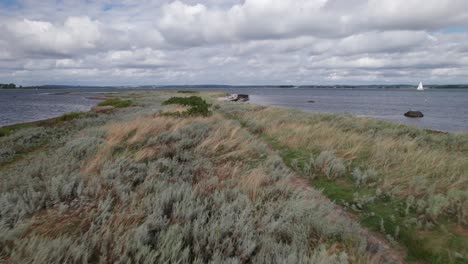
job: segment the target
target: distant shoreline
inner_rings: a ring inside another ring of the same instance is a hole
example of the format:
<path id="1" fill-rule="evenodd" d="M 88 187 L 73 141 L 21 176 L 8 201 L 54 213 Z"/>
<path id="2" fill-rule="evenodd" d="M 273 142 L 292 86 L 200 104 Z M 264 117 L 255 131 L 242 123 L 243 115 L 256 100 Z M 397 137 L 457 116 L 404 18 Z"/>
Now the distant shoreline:
<path id="1" fill-rule="evenodd" d="M 445 130 L 440 128 L 434 127 L 435 128 L 417 126 L 413 125 L 376 117 L 369 115 L 365 118 L 371 118 L 377 120 L 385 121 L 394 124 L 407 126 L 412 127 L 417 127 L 432 133 L 449 134 L 464 134 L 468 132 L 461 130 L 459 131 L 454 131 L 449 129 Z M 108 92 L 104 91 L 101 92 L 97 91 L 93 92 L 89 92 L 73 91 L 73 89 L 68 89 L 68 91 L 63 91 L 51 92 L 50 95 L 58 95 L 75 93 L 82 93 L 86 94 L 91 93 L 94 95 L 84 95 L 82 96 L 88 100 L 105 100 L 105 94 L 117 94 L 125 91 L 112 91 Z M 65 112 L 59 115 L 48 118 L 22 122 L 21 121 L 8 124 L 4 125 L 0 125 L 0 128 L 9 128 L 17 126 L 23 126 L 47 125 L 48 122 L 53 122 L 57 118 L 68 113 L 74 112 L 76 111 L 71 111 Z M 331 113 L 322 108 L 322 111 L 318 110 L 313 112 L 322 113 Z M 30 90 L 25 88 L 20 89 L 7 89 L 10 90 Z M 352 112 L 348 112 L 352 115 L 357 117 L 360 116 Z M 300 109 L 300 108 L 284 106 L 291 109 Z M 281 88 L 284 89 L 291 89 L 289 88 Z M 97 102 L 92 105 L 95 105 L 99 102 Z M 207 88 L 205 91 L 209 91 Z M 300 111 L 308 112 L 304 110 Z M 79 111 L 82 112 L 87 112 L 85 111 Z M 161 91 L 163 90 L 161 87 Z"/>
<path id="2" fill-rule="evenodd" d="M 15 127 L 24 127 L 45 126 L 49 126 L 54 125 L 57 120 L 62 116 L 67 114 L 74 113 L 71 111 L 62 114 L 62 115 L 54 117 L 24 122 L 20 122 L 12 124 L 1 126 L 0 124 L 0 129 L 15 129 Z M 352 116 L 356 118 L 367 118 L 378 121 L 391 123 L 391 124 L 420 129 L 429 133 L 438 134 L 453 134 L 451 135 L 460 134 L 466 134 L 466 132 L 460 132 L 460 133 L 445 131 L 434 129 L 425 128 L 394 122 L 387 120 L 369 116 L 362 117 L 352 113 L 348 113 Z M 95 105 L 101 101 L 106 100 L 105 94 L 119 94 L 119 92 L 111 92 L 107 93 L 103 92 L 103 96 L 85 97 L 86 99 L 91 100 L 95 100 L 97 101 Z M 283 106 L 285 107 L 269 105 L 269 107 L 277 107 L 287 109 L 297 110 L 306 113 L 311 113 L 306 111 L 299 109 L 291 107 Z M 333 115 L 341 115 L 338 113 L 316 112 L 314 113 L 319 113 Z M 80 113 L 90 113 L 93 111 L 89 110 L 87 111 L 80 111 Z M 251 103 L 254 105 L 263 106 L 260 104 Z"/>
<path id="3" fill-rule="evenodd" d="M 373 85 L 296 85 L 298 86 L 292 85 L 208 85 L 152 85 L 130 86 L 88 86 L 58 85 L 30 86 L 18 88 L 1 88 L 0 90 L 34 90 L 63 89 L 133 89 L 137 90 L 140 89 L 157 90 L 185 88 L 194 89 L 201 89 L 232 88 L 267 88 L 290 89 L 355 89 L 353 88 L 362 89 L 409 89 L 416 88 L 417 85 L 404 84 L 388 85 L 379 84 Z M 468 89 L 468 84 L 453 84 L 445 85 L 425 84 L 425 88 L 432 89 Z"/>

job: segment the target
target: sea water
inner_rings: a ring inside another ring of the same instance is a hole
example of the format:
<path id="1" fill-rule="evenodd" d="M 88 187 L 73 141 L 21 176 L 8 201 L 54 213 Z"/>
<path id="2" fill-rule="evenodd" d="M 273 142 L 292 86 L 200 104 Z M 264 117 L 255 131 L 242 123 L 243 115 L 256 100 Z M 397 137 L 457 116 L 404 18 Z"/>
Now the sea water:
<path id="1" fill-rule="evenodd" d="M 421 92 L 414 89 L 350 88 L 295 88 L 241 87 L 199 88 L 195 90 L 216 90 L 231 93 L 244 93 L 250 95 L 251 103 L 292 108 L 310 112 L 341 113 L 347 113 L 359 116 L 371 117 L 403 124 L 411 125 L 430 129 L 457 133 L 462 132 L 468 132 L 468 90 L 458 89 L 427 89 Z M 33 121 L 59 116 L 68 112 L 87 111 L 99 101 L 89 99 L 94 93 L 115 92 L 122 91 L 122 89 L 110 88 L 72 88 L 74 89 L 4 90 L 0 90 L 0 126 L 18 123 Z M 415 110 L 423 112 L 424 118 L 408 118 L 402 115 L 408 110 Z M 162 88 L 164 90 L 183 90 L 196 89 L 184 87 Z"/>

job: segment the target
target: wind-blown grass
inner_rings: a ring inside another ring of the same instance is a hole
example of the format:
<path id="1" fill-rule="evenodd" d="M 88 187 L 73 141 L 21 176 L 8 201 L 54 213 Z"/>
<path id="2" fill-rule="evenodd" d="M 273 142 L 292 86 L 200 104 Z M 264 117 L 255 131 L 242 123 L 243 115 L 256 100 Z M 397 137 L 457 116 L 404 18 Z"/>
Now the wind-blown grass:
<path id="1" fill-rule="evenodd" d="M 78 119 L 70 123 L 67 132 L 46 143 L 41 152 L 33 153 L 0 169 L 0 261 L 16 263 L 120 262 L 193 263 L 287 263 L 358 263 L 370 260 L 366 252 L 366 240 L 359 225 L 338 211 L 335 205 L 313 189 L 297 190 L 291 184 L 292 172 L 266 144 L 241 126 L 240 122 L 229 120 L 218 114 L 180 118 L 158 114 L 162 100 L 160 96 L 147 94 L 137 100 L 141 108 L 127 109 L 108 115 L 98 115 Z M 14 133 L 8 137 L 24 138 L 34 132 L 27 131 L 26 135 Z"/>
<path id="2" fill-rule="evenodd" d="M 468 135 L 443 134 L 366 118 L 358 118 L 347 115 L 313 114 L 285 109 L 225 103 L 217 106 L 225 115 L 239 121 L 251 131 L 261 136 L 280 152 L 287 164 L 310 179 L 312 184 L 319 188 L 323 188 L 325 194 L 358 214 L 364 224 L 401 242 L 408 247 L 410 257 L 430 261 L 455 262 L 468 257 L 467 239 L 468 207 Z"/>

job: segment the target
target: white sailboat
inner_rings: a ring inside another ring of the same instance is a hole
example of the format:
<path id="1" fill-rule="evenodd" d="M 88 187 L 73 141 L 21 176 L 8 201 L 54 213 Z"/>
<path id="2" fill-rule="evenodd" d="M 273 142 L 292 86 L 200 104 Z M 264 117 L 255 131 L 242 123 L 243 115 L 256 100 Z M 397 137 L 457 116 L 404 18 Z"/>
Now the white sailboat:
<path id="1" fill-rule="evenodd" d="M 417 88 L 418 91 L 423 91 L 424 89 L 422 82 L 420 82 Z"/>

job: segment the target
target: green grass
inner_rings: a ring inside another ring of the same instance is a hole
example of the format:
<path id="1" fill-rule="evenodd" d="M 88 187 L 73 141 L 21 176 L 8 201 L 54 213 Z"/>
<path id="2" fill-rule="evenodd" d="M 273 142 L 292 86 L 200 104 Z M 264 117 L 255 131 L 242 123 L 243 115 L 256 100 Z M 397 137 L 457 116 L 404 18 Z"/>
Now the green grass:
<path id="1" fill-rule="evenodd" d="M 85 117 L 87 113 L 83 112 L 72 112 L 63 115 L 57 118 L 57 121 L 62 122 L 68 121 L 83 117 L 84 115 Z"/>
<path id="2" fill-rule="evenodd" d="M 113 98 L 104 101 L 98 104 L 98 106 L 112 106 L 116 108 L 124 108 L 132 106 L 133 104 L 132 100 L 122 100 L 118 98 Z"/>
<path id="3" fill-rule="evenodd" d="M 182 91 L 177 91 L 177 93 L 191 94 L 195 94 L 200 93 L 198 91 L 184 90 L 180 90 Z"/>
<path id="4" fill-rule="evenodd" d="M 6 136 L 10 134 L 11 132 L 11 130 L 7 128 L 0 128 L 0 137 Z"/>
<path id="5" fill-rule="evenodd" d="M 400 200 L 386 196 L 376 196 L 376 188 L 361 188 L 353 185 L 353 180 L 349 177 L 344 178 L 339 182 L 319 177 L 309 181 L 314 188 L 322 191 L 328 198 L 345 207 L 358 216 L 362 225 L 373 231 L 382 233 L 391 239 L 403 244 L 407 249 L 408 261 L 424 261 L 428 263 L 464 263 L 453 259 L 453 257 L 448 255 L 446 249 L 429 247 L 426 243 L 428 239 L 435 240 L 450 236 L 448 246 L 453 250 L 464 251 L 468 238 L 457 235 L 441 231 L 438 227 L 428 230 L 424 230 L 428 235 L 423 238 L 417 236 L 418 229 L 413 226 L 406 227 L 405 224 L 411 218 L 415 219 L 419 216 L 412 209 L 407 216 L 405 213 L 405 201 Z M 282 147 L 272 139 L 267 139 L 275 149 L 278 149 L 280 155 L 288 166 L 302 174 L 303 162 L 308 159 L 310 155 L 305 151 L 298 150 L 296 151 L 286 147 Z M 374 196 L 374 200 L 367 204 L 357 206 L 355 199 L 356 196 L 360 197 L 365 196 Z M 399 231 L 395 238 L 397 228 Z"/>
<path id="6" fill-rule="evenodd" d="M 179 113 L 165 113 L 168 115 L 194 116 L 208 116 L 212 113 L 209 109 L 211 106 L 211 104 L 208 104 L 205 100 L 198 96 L 192 96 L 188 97 L 172 97 L 167 100 L 163 102 L 163 105 L 169 105 L 174 104 L 191 107 L 189 109 L 183 112 Z"/>
<path id="7" fill-rule="evenodd" d="M 26 128 L 27 128 L 44 125 L 51 125 L 72 120 L 79 118 L 84 117 L 88 115 L 88 113 L 82 112 L 72 112 L 63 115 L 59 117 L 51 119 L 28 123 L 19 124 L 6 126 L 4 127 L 0 127 L 0 137 L 2 137 L 10 135 L 16 131 Z"/>
<path id="8" fill-rule="evenodd" d="M 340 182 L 330 180 L 320 177 L 310 180 L 311 185 L 320 190 L 329 198 L 339 204 L 345 207 L 358 216 L 362 225 L 373 231 L 383 233 L 392 240 L 394 240 L 402 244 L 406 247 L 409 261 L 424 261 L 428 263 L 463 263 L 462 260 L 456 260 L 446 252 L 448 248 L 432 248 L 426 241 L 431 240 L 448 239 L 446 246 L 452 250 L 461 252 L 466 251 L 467 238 L 443 231 L 437 226 L 431 229 L 419 228 L 412 226 L 405 227 L 405 223 L 411 219 L 417 219 L 418 215 L 414 210 L 410 210 L 408 215 L 405 214 L 405 202 L 395 197 L 381 196 L 376 195 L 376 188 L 363 187 L 357 187 L 353 184 L 353 180 L 349 176 L 342 178 Z M 302 174 L 303 164 L 310 157 L 310 153 L 304 150 L 295 150 L 290 148 L 284 147 L 277 143 L 272 138 L 268 140 L 279 153 L 287 165 Z M 375 196 L 374 200 L 367 204 L 357 206 L 355 199 L 356 196 L 360 197 L 365 196 Z M 418 230 L 422 230 L 428 235 L 423 238 L 417 235 Z M 394 236 L 397 228 L 399 229 L 397 238 Z"/>
<path id="9" fill-rule="evenodd" d="M 19 130 L 23 128 L 31 127 L 31 125 L 27 124 L 16 124 L 18 125 L 13 125 L 2 127 L 0 127 L 0 137 L 8 136 L 9 135 L 13 133 L 18 130 Z"/>
<path id="10" fill-rule="evenodd" d="M 255 108 L 242 109 L 228 104 L 223 112 L 227 117 L 237 120 L 245 127 L 266 141 L 271 147 L 277 151 L 287 165 L 305 178 L 309 179 L 312 186 L 322 191 L 327 197 L 346 208 L 357 217 L 362 225 L 373 231 L 382 233 L 391 240 L 401 244 L 407 249 L 409 261 L 421 261 L 427 263 L 461 263 L 465 260 L 455 258 L 456 252 L 466 254 L 468 242 L 468 238 L 446 229 L 444 226 L 454 225 L 456 220 L 455 216 L 449 214 L 440 216 L 435 220 L 419 212 L 413 207 L 407 210 L 405 198 L 380 190 L 379 183 L 359 185 L 350 177 L 354 168 L 365 168 L 371 158 L 370 146 L 360 145 L 360 154 L 347 164 L 348 169 L 345 176 L 335 180 L 328 180 L 320 170 L 308 170 L 307 165 L 311 157 L 316 157 L 323 151 L 315 144 L 299 145 L 292 147 L 287 145 L 291 135 L 303 136 L 304 135 L 293 130 L 303 128 L 298 126 L 287 132 L 273 133 L 269 132 L 276 127 L 263 120 L 263 125 L 255 120 L 262 113 L 255 113 Z M 448 148 L 452 146 L 463 149 L 463 144 L 454 144 L 444 139 L 447 138 L 459 139 L 448 135 L 432 133 L 402 126 L 395 127 L 393 124 L 376 122 L 362 125 L 351 117 L 335 117 L 331 115 L 324 115 L 317 117 L 310 115 L 318 122 L 330 124 L 337 129 L 341 128 L 350 135 L 357 130 L 361 134 L 381 133 L 380 138 L 385 139 L 396 137 L 404 137 L 417 138 L 421 141 L 427 141 L 425 145 L 437 146 L 439 148 Z M 291 115 L 286 120 L 277 115 L 272 115 L 273 120 L 286 124 L 297 122 L 298 117 Z M 336 135 L 328 133 L 328 137 L 336 137 Z M 304 125 L 308 121 L 304 118 Z M 427 224 L 433 225 L 427 228 Z M 372 199 L 367 201 L 363 198 Z M 282 140 L 279 136 L 283 136 Z"/>

